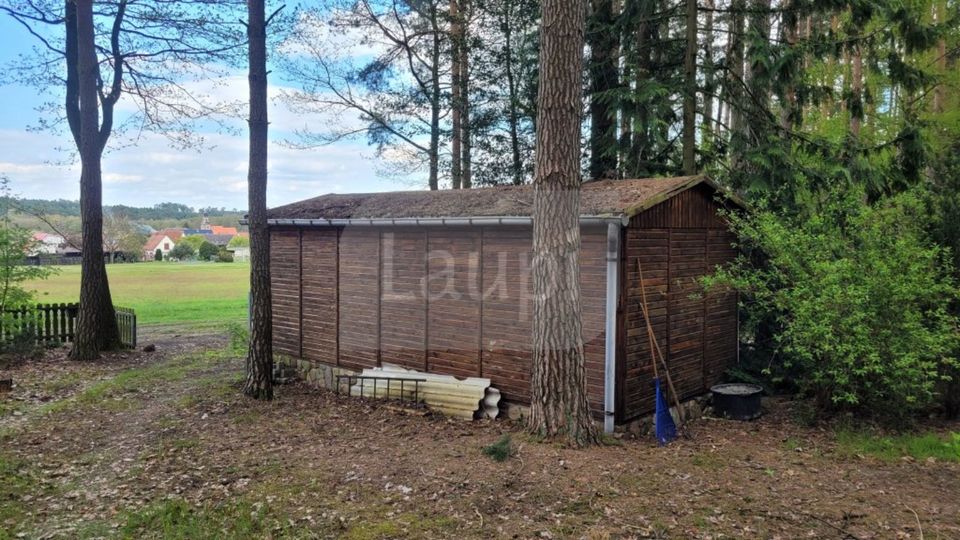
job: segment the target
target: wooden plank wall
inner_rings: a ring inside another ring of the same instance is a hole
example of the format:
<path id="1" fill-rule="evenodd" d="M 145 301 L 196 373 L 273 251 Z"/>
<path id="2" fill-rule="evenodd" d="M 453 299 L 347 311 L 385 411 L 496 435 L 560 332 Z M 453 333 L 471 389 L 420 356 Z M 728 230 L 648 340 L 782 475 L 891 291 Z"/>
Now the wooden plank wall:
<path id="1" fill-rule="evenodd" d="M 339 305 L 328 305 L 329 314 L 338 313 L 339 321 L 339 365 L 357 370 L 379 366 L 379 352 L 378 348 L 380 325 L 379 315 L 380 307 L 379 273 L 380 269 L 380 235 L 378 230 L 362 227 L 352 227 L 341 230 L 339 246 L 339 277 L 338 283 Z"/>
<path id="2" fill-rule="evenodd" d="M 706 247 L 706 229 L 687 229 L 677 228 L 670 231 L 670 276 L 667 307 L 669 318 L 669 352 L 665 352 L 668 358 L 670 371 L 677 392 L 684 397 L 698 395 L 704 387 L 702 364 L 704 319 L 704 300 L 699 293 L 701 288 L 697 280 L 707 272 L 705 259 Z"/>
<path id="3" fill-rule="evenodd" d="M 640 278 L 639 269 L 643 272 L 647 305 L 656 340 L 665 352 L 668 338 L 668 290 L 670 247 L 670 229 L 642 229 L 631 227 L 626 230 L 625 259 L 626 263 L 625 279 L 621 290 L 625 297 L 625 367 L 622 389 L 621 409 L 627 419 L 646 411 L 653 399 L 651 380 L 653 376 L 653 366 L 651 362 L 651 346 L 645 321 L 642 314 L 642 299 L 639 288 Z M 640 269 L 637 264 L 638 258 L 642 265 Z"/>
<path id="4" fill-rule="evenodd" d="M 275 353 L 292 357 L 300 357 L 300 319 L 300 231 L 296 229 L 272 229 L 270 242 L 271 274 L 272 325 L 274 338 L 273 347 Z"/>
<path id="5" fill-rule="evenodd" d="M 338 297 L 338 229 L 328 228 L 302 229 L 301 238 L 301 263 L 302 357 L 307 360 L 330 364 L 336 364 L 338 338 L 337 317 L 331 317 L 331 306 L 336 306 Z"/>
<path id="6" fill-rule="evenodd" d="M 489 377 L 507 400 L 529 403 L 531 356 L 532 283 L 530 278 L 532 231 L 530 227 L 412 228 L 385 228 L 353 227 L 338 230 L 330 229 L 303 229 L 302 247 L 296 231 L 275 230 L 274 283 L 280 302 L 276 307 L 275 341 L 286 351 L 295 351 L 302 341 L 304 359 L 358 369 L 391 363 L 436 373 Z M 603 401 L 606 256 L 606 227 L 591 227 L 582 230 L 581 281 L 588 396 L 593 411 L 601 414 Z M 301 282 L 303 333 L 293 314 L 300 314 Z"/>
<path id="7" fill-rule="evenodd" d="M 530 347 L 533 314 L 531 269 L 532 255 L 532 230 L 528 228 L 487 228 L 483 240 L 483 289 L 486 293 L 483 303 L 483 333 L 482 372 L 484 377 L 489 377 L 507 400 L 523 403 L 529 403 L 530 378 L 532 362 Z M 601 227 L 581 229 L 581 297 L 589 405 L 595 414 L 602 414 L 605 353 L 606 228 Z"/>
<path id="8" fill-rule="evenodd" d="M 532 300 L 531 264 L 532 260 L 532 231 L 530 227 L 518 228 L 487 228 L 484 232 L 482 258 L 482 289 L 484 293 L 482 312 L 482 371 L 485 377 L 489 377 L 507 400 L 524 403 L 529 402 L 531 367 L 530 344 L 531 340 Z"/>
<path id="9" fill-rule="evenodd" d="M 707 297 L 706 310 L 704 352 L 704 376 L 708 384 L 719 380 L 727 368 L 731 366 L 737 357 L 738 341 L 737 294 L 733 291 L 717 291 Z M 708 231 L 707 250 L 707 266 L 711 269 L 737 257 L 737 250 L 733 245 L 736 239 L 734 233 L 724 229 L 713 229 Z"/>
<path id="10" fill-rule="evenodd" d="M 650 412 L 654 407 L 652 383 L 653 370 L 650 344 L 640 306 L 641 300 L 637 262 L 642 264 L 651 324 L 660 347 L 666 357 L 677 391 L 683 400 L 706 392 L 735 360 L 737 343 L 736 294 L 731 292 L 714 292 L 703 296 L 698 280 L 719 265 L 736 257 L 733 239 L 718 211 L 720 207 L 713 199 L 712 191 L 707 186 L 697 186 L 634 217 L 626 233 L 625 259 L 627 266 L 622 292 L 625 296 L 624 331 L 625 370 L 621 385 L 622 422 Z"/>
<path id="11" fill-rule="evenodd" d="M 581 306 L 588 398 L 591 409 L 595 414 L 602 415 L 604 390 L 606 299 L 606 258 L 607 236 L 606 227 L 582 228 L 581 235 L 580 278 L 581 290 Z"/>
<path id="12" fill-rule="evenodd" d="M 460 377 L 479 377 L 482 372 L 479 357 L 481 333 L 480 262 L 483 231 L 477 228 L 448 228 L 444 227 L 428 230 L 428 327 L 427 365 L 429 371 L 454 375 Z"/>
<path id="13" fill-rule="evenodd" d="M 426 276 L 427 254 L 426 250 L 427 234 L 423 228 L 406 230 L 397 228 L 381 232 L 380 285 L 380 347 L 381 363 L 388 363 L 422 371 L 426 369 L 426 300 L 423 289 Z"/>

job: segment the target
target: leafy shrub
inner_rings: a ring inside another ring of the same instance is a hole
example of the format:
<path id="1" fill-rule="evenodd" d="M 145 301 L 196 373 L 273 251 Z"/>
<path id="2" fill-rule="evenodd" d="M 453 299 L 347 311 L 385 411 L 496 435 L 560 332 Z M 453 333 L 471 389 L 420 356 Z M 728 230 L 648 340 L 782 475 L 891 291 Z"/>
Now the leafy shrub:
<path id="1" fill-rule="evenodd" d="M 183 236 L 177 244 L 178 245 L 185 244 L 191 247 L 196 253 L 204 243 L 208 242 L 207 237 L 201 234 L 195 234 L 193 235 L 189 235 Z"/>
<path id="2" fill-rule="evenodd" d="M 0 208 L 3 216 L 0 220 L 0 326 L 3 338 L 0 342 L 0 353 L 6 354 L 21 358 L 33 356 L 40 350 L 37 344 L 36 335 L 37 321 L 35 312 L 29 309 L 25 311 L 17 311 L 30 306 L 35 300 L 35 291 L 27 288 L 26 283 L 33 280 L 45 279 L 56 271 L 48 266 L 41 266 L 24 264 L 23 255 L 36 252 L 37 244 L 30 231 L 11 222 L 5 209 Z M 9 202 L 9 192 L 5 178 L 0 177 L 0 194 Z"/>
<path id="3" fill-rule="evenodd" d="M 156 261 L 162 261 L 163 259 L 163 254 L 162 249 L 158 248 L 155 250 L 154 259 Z"/>
<path id="4" fill-rule="evenodd" d="M 217 257 L 217 262 L 221 262 L 230 263 L 234 262 L 234 257 L 232 252 L 222 247 L 218 252 Z"/>
<path id="5" fill-rule="evenodd" d="M 957 321 L 947 307 L 958 298 L 947 253 L 927 239 L 924 228 L 926 215 L 922 197 L 911 191 L 872 206 L 863 202 L 863 197 L 848 190 L 836 190 L 821 201 L 819 210 L 806 216 L 783 217 L 766 210 L 747 216 L 729 216 L 747 254 L 705 281 L 708 286 L 732 285 L 744 293 L 749 319 L 774 321 L 771 333 L 780 357 L 768 363 L 767 374 L 790 380 L 802 394 L 813 395 L 820 410 L 857 409 L 875 412 L 880 419 L 900 421 L 932 405 L 945 368 L 956 366 Z M 762 253 L 762 265 L 751 264 L 757 252 Z"/>
<path id="6" fill-rule="evenodd" d="M 230 248 L 245 247 L 249 247 L 250 243 L 249 236 L 243 236 L 238 234 L 232 238 L 226 246 Z"/>
<path id="7" fill-rule="evenodd" d="M 931 177 L 934 185 L 931 190 L 930 205 L 930 212 L 933 216 L 930 227 L 933 238 L 940 245 L 947 246 L 953 255 L 954 271 L 955 277 L 960 278 L 957 271 L 960 266 L 960 222 L 957 218 L 960 213 L 960 143 L 956 143 L 947 148 L 943 160 L 937 160 L 934 173 Z M 943 397 L 942 402 L 943 411 L 948 418 L 960 418 L 960 366 L 948 366 L 943 369 L 945 379 L 940 388 L 940 393 Z M 960 314 L 960 303 L 956 302 L 950 307 L 955 315 Z"/>
<path id="8" fill-rule="evenodd" d="M 0 361 L 0 365 L 13 365 L 26 359 L 39 357 L 42 353 L 43 347 L 37 340 L 37 330 L 39 321 L 34 312 L 29 310 L 25 313 L 15 313 L 5 311 L 0 314 L 0 325 L 3 329 L 3 340 L 0 340 L 0 354 L 8 357 Z"/>
<path id="9" fill-rule="evenodd" d="M 169 257 L 177 260 L 184 260 L 192 258 L 195 254 L 194 248 L 188 242 L 181 242 L 176 244 L 169 254 Z"/>
<path id="10" fill-rule="evenodd" d="M 212 259 L 218 255 L 219 249 L 216 245 L 208 241 L 204 241 L 197 250 L 198 255 L 201 260 L 208 261 Z"/>

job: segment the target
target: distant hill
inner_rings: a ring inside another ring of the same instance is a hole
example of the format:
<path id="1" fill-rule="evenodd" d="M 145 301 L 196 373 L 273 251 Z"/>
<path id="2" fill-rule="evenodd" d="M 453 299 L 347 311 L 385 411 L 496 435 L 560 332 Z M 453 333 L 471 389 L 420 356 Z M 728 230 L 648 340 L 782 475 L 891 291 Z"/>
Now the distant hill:
<path id="1" fill-rule="evenodd" d="M 179 203 L 164 202 L 150 207 L 136 207 L 124 205 L 104 206 L 105 214 L 124 218 L 136 226 L 142 233 L 147 234 L 151 229 L 158 230 L 170 227 L 199 228 L 203 213 L 207 214 L 210 224 L 234 227 L 246 230 L 240 223 L 246 211 L 217 208 L 203 208 L 195 209 Z M 5 197 L 0 197 L 0 213 L 10 212 L 6 214 L 16 225 L 32 230 L 57 233 L 69 236 L 80 234 L 81 224 L 79 202 L 68 200 L 19 199 L 12 201 Z"/>
<path id="2" fill-rule="evenodd" d="M 163 202 L 150 207 L 136 207 L 124 205 L 110 205 L 103 207 L 106 212 L 123 214 L 133 221 L 160 220 L 183 220 L 198 217 L 205 213 L 210 217 L 220 217 L 229 215 L 244 214 L 242 210 L 218 208 L 204 208 L 194 209 L 184 204 L 169 202 Z M 33 199 L 18 199 L 15 205 L 32 213 L 44 215 L 55 215 L 71 217 L 80 217 L 79 201 L 60 199 L 55 200 Z M 9 208 L 9 201 L 5 198 L 0 198 L 0 207 Z"/>

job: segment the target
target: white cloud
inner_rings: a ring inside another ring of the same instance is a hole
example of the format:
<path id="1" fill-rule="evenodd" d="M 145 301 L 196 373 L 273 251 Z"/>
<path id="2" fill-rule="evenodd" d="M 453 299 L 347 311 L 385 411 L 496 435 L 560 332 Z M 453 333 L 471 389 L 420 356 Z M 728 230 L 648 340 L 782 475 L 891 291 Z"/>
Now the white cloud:
<path id="1" fill-rule="evenodd" d="M 104 203 L 149 206 L 166 201 L 180 202 L 195 207 L 206 206 L 246 208 L 247 138 L 215 134 L 206 136 L 214 147 L 204 152 L 170 149 L 165 138 L 155 134 L 145 134 L 137 146 L 109 152 L 104 158 Z M 369 150 L 360 143 L 347 143 L 310 150 L 292 149 L 273 143 L 269 150 L 268 204 L 273 206 L 332 192 L 363 192 L 408 189 L 408 182 L 392 182 L 376 177 L 374 160 L 368 159 Z M 79 164 L 59 165 L 53 164 L 64 157 L 55 149 L 66 142 L 63 138 L 49 134 L 0 129 L 0 173 L 9 176 L 13 192 L 27 198 L 66 199 L 76 200 L 79 196 Z"/>
<path id="2" fill-rule="evenodd" d="M 246 208 L 247 140 L 245 115 L 248 86 L 246 74 L 242 70 L 223 69 L 224 77 L 189 80 L 196 72 L 184 77 L 183 88 L 196 96 L 205 96 L 214 102 L 239 104 L 240 115 L 225 122 L 240 134 L 213 133 L 209 121 L 199 125 L 205 142 L 202 150 L 172 148 L 161 134 L 135 132 L 139 125 L 131 126 L 131 132 L 113 136 L 103 161 L 104 203 L 149 206 L 168 200 L 193 206 Z M 425 188 L 425 179 L 400 178 L 390 181 L 377 176 L 378 167 L 396 158 L 392 152 L 381 161 L 372 158 L 373 150 L 361 141 L 349 141 L 309 150 L 296 150 L 277 143 L 300 129 L 321 130 L 330 125 L 357 127 L 355 115 L 307 114 L 290 111 L 278 98 L 285 91 L 293 90 L 279 83 L 282 73 L 278 72 L 268 90 L 271 137 L 275 140 L 269 148 L 268 204 L 273 206 L 330 192 L 359 192 Z M 0 100 L 0 174 L 10 177 L 12 190 L 23 197 L 52 199 L 61 198 L 75 200 L 79 197 L 79 164 L 63 162 L 71 158 L 62 148 L 71 148 L 73 143 L 67 135 L 26 131 L 20 127 L 33 122 L 32 115 L 22 113 L 30 105 L 23 100 Z M 301 19 L 298 26 L 344 58 L 364 58 L 382 49 L 383 45 L 363 39 L 360 30 L 345 28 L 331 29 L 317 20 Z M 121 125 L 140 110 L 131 95 L 124 95 L 117 107 L 117 124 Z M 0 86 L 0 97 L 8 97 L 22 91 L 24 87 Z M 5 58 L 13 52 L 0 50 L 0 58 Z M 135 146 L 127 146 L 136 137 Z"/>

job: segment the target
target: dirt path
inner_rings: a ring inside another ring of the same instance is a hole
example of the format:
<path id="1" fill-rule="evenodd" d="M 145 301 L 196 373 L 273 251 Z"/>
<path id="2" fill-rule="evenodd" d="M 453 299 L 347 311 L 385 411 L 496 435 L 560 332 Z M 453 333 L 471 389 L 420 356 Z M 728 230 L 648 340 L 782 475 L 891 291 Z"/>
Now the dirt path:
<path id="1" fill-rule="evenodd" d="M 378 403 L 345 398 L 297 384 L 282 386 L 274 403 L 259 403 L 242 398 L 236 388 L 243 362 L 222 351 L 223 339 L 191 337 L 157 341 L 157 353 L 118 355 L 89 366 L 65 363 L 55 357 L 12 371 L 20 384 L 4 402 L 25 404 L 0 416 L 0 473 L 15 490 L 0 491 L 10 504 L 0 514 L 6 533 L 28 537 L 334 537 L 365 538 L 430 537 L 601 538 L 616 537 L 703 538 L 920 538 L 918 521 L 926 538 L 960 538 L 960 467 L 950 463 L 883 462 L 870 458 L 845 458 L 836 452 L 831 432 L 796 427 L 789 419 L 788 403 L 775 404 L 764 418 L 751 424 L 702 419 L 691 426 L 691 438 L 661 449 L 647 441 L 625 440 L 619 444 L 580 452 L 534 441 L 509 422 L 464 422 L 405 413 Z M 503 463 L 494 462 L 480 450 L 511 432 L 515 456 Z"/>

